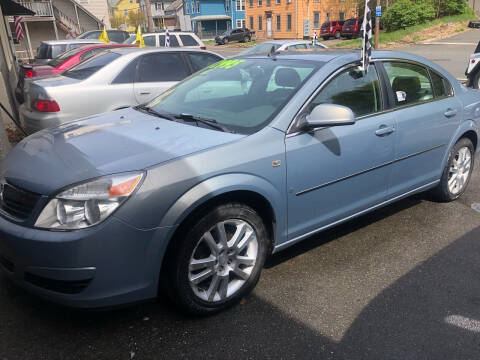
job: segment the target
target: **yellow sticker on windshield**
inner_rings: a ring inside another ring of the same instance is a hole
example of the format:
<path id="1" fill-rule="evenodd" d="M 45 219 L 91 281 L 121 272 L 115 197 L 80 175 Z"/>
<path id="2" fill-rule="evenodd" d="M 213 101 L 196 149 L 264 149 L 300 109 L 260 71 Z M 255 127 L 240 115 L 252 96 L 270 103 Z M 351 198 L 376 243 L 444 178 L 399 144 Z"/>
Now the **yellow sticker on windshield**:
<path id="1" fill-rule="evenodd" d="M 229 69 L 238 65 L 241 63 L 242 63 L 246 60 L 240 59 L 230 59 L 226 60 L 223 60 L 217 63 L 213 64 L 208 67 L 209 69 L 214 68 L 218 68 Z"/>

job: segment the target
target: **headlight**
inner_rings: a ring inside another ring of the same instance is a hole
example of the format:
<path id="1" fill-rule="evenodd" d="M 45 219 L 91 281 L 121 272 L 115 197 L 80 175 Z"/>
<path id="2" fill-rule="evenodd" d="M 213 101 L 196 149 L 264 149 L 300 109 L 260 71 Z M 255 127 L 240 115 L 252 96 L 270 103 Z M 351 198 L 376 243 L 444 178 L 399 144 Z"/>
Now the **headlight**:
<path id="1" fill-rule="evenodd" d="M 130 173 L 103 177 L 96 180 L 76 185 L 58 194 L 48 203 L 39 216 L 34 227 L 42 228 L 63 230 L 66 229 L 79 229 L 89 227 L 98 224 L 104 220 L 127 199 L 134 191 L 142 179 L 143 173 Z"/>

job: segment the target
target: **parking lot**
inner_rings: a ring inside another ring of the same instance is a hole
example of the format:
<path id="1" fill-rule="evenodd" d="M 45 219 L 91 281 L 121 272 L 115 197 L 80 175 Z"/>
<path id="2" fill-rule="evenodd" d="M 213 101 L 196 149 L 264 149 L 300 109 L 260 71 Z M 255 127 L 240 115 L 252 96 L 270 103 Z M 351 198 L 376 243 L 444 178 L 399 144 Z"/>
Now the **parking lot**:
<path id="1" fill-rule="evenodd" d="M 83 312 L 60 307 L 43 301 L 9 284 L 0 274 L 0 359 L 170 359 L 174 358 L 251 359 L 268 358 L 333 359 L 477 359 L 480 349 L 480 188 L 480 169 L 477 164 L 467 191 L 461 199 L 450 203 L 436 203 L 426 194 L 419 194 L 324 232 L 273 256 L 269 261 L 254 292 L 239 305 L 218 315 L 207 318 L 192 318 L 179 314 L 163 297 L 158 301 L 105 312 Z M 401 49 L 431 58 L 461 79 L 468 57 L 480 32 L 472 31 L 434 44 L 409 47 Z"/>

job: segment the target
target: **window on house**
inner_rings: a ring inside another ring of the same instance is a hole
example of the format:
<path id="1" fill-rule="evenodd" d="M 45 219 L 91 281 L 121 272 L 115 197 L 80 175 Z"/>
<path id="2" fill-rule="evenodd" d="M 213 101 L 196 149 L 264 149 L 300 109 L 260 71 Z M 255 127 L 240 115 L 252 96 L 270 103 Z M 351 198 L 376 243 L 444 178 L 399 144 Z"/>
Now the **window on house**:
<path id="1" fill-rule="evenodd" d="M 276 15 L 276 30 L 279 31 L 281 30 L 281 15 Z"/>
<path id="2" fill-rule="evenodd" d="M 252 15 L 251 17 L 250 15 L 249 20 L 250 29 L 254 29 L 254 19 Z"/>
<path id="3" fill-rule="evenodd" d="M 132 0 L 130 0 L 130 4 L 133 4 L 135 2 Z"/>
<path id="4" fill-rule="evenodd" d="M 230 12 L 230 0 L 225 0 L 225 9 L 227 13 Z"/>
<path id="5" fill-rule="evenodd" d="M 188 15 L 189 13 L 189 3 L 186 3 L 185 6 L 185 14 Z"/>
<path id="6" fill-rule="evenodd" d="M 289 30 L 289 32 L 292 28 L 292 16 L 291 14 L 287 14 L 287 30 Z"/>
<path id="7" fill-rule="evenodd" d="M 281 4 L 281 0 L 276 0 L 276 4 L 279 5 Z"/>
<path id="8" fill-rule="evenodd" d="M 345 20 L 345 13 L 343 12 L 339 12 L 339 20 L 341 21 Z"/>
<path id="9" fill-rule="evenodd" d="M 253 0 L 249 0 L 249 6 L 252 7 L 253 7 Z"/>
<path id="10" fill-rule="evenodd" d="M 236 22 L 236 27 L 239 28 L 245 28 L 245 20 L 243 19 L 237 19 Z"/>
<path id="11" fill-rule="evenodd" d="M 320 18 L 320 13 L 318 12 L 314 12 L 314 22 L 313 26 L 315 30 L 316 29 L 319 28 Z"/>
<path id="12" fill-rule="evenodd" d="M 124 12 L 124 16 L 128 16 L 128 11 L 129 10 L 125 9 L 122 11 Z"/>
<path id="13" fill-rule="evenodd" d="M 266 0 L 266 4 L 267 6 L 271 6 L 271 0 Z"/>
<path id="14" fill-rule="evenodd" d="M 262 0 L 258 0 L 258 6 L 262 6 Z"/>
<path id="15" fill-rule="evenodd" d="M 245 10 L 245 0 L 236 0 L 236 9 L 237 11 L 241 11 Z"/>
<path id="16" fill-rule="evenodd" d="M 195 14 L 195 3 L 192 2 L 191 5 L 191 13 L 194 14 Z"/>
<path id="17" fill-rule="evenodd" d="M 262 30 L 262 16 L 258 16 L 258 30 Z"/>
<path id="18" fill-rule="evenodd" d="M 313 0 L 314 3 L 319 3 L 321 1 L 319 0 Z"/>
<path id="19" fill-rule="evenodd" d="M 326 14 L 326 22 L 330 21 L 330 14 L 328 11 Z"/>
<path id="20" fill-rule="evenodd" d="M 199 13 L 200 13 L 200 1 L 197 1 L 196 4 L 196 12 Z"/>

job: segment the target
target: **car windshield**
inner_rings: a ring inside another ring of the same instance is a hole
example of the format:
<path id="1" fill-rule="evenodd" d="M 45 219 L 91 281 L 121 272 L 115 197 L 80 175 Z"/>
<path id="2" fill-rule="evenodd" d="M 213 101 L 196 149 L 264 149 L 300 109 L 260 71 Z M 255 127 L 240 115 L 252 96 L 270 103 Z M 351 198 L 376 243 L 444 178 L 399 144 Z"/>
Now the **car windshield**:
<path id="1" fill-rule="evenodd" d="M 269 53 L 271 50 L 273 46 L 276 51 L 280 46 L 281 45 L 272 43 L 265 42 L 254 46 L 247 50 L 241 53 L 241 55 L 263 54 Z"/>
<path id="2" fill-rule="evenodd" d="M 345 21 L 344 25 L 348 26 L 355 25 L 356 21 L 356 19 L 350 19 L 346 21 Z"/>
<path id="3" fill-rule="evenodd" d="M 131 36 L 122 43 L 127 44 L 131 44 L 135 43 L 136 37 L 136 35 L 129 35 Z"/>
<path id="4" fill-rule="evenodd" d="M 62 75 L 76 79 L 83 80 L 89 77 L 108 64 L 116 59 L 122 55 L 112 52 L 108 51 L 99 54 L 88 59 L 82 62 L 68 70 L 62 73 Z"/>
<path id="5" fill-rule="evenodd" d="M 82 48 L 73 48 L 75 49 L 71 49 L 61 54 L 57 57 L 54 59 L 49 61 L 48 64 L 49 65 L 53 67 L 55 67 L 70 57 L 76 54 L 81 51 L 82 51 Z"/>
<path id="6" fill-rule="evenodd" d="M 185 115 L 212 120 L 230 131 L 245 134 L 252 134 L 267 125 L 302 85 L 323 63 L 301 60 L 272 59 L 235 59 L 225 60 L 212 65 L 181 82 L 146 105 L 159 113 L 168 114 L 172 116 Z"/>

